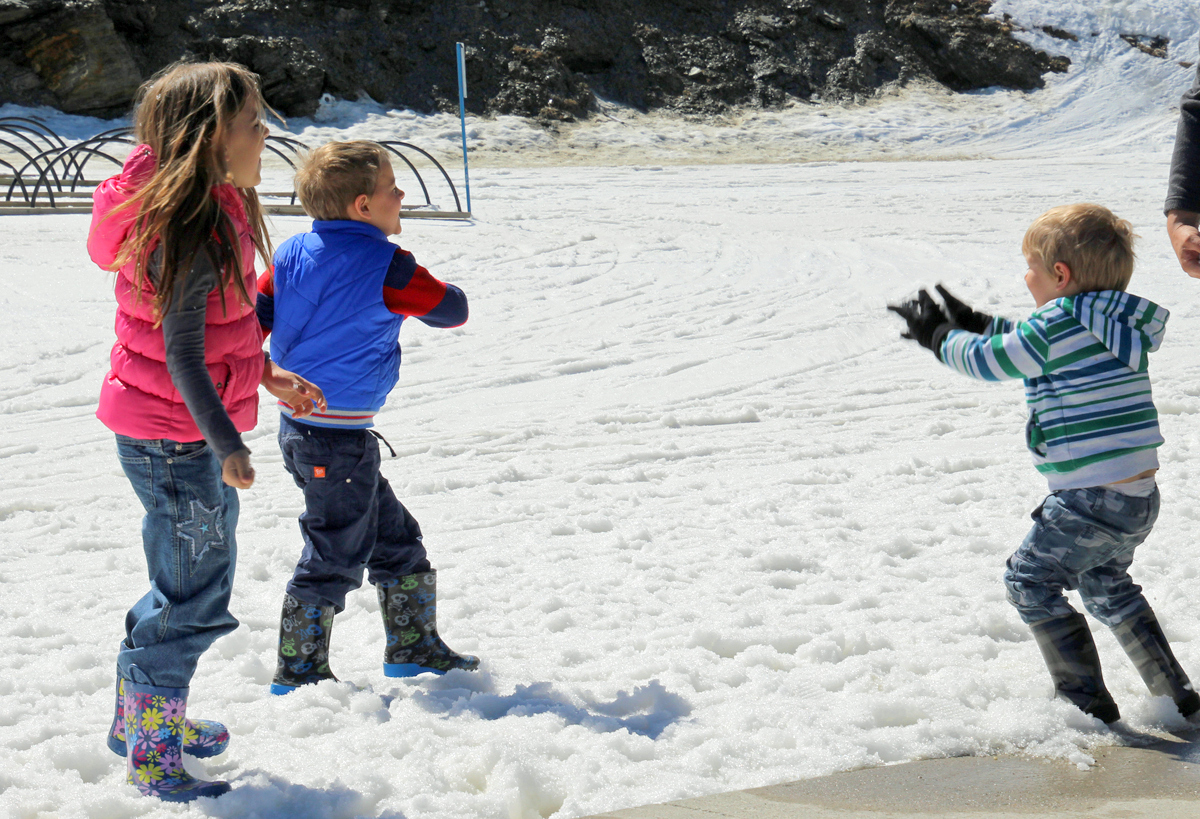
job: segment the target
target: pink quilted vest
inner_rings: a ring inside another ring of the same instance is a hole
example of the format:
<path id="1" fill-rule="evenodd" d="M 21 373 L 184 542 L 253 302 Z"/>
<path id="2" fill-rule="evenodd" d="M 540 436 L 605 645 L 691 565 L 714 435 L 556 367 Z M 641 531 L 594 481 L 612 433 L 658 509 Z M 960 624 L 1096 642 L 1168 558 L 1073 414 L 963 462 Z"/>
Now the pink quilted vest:
<path id="1" fill-rule="evenodd" d="M 110 355 L 111 368 L 101 388 L 97 417 L 113 432 L 136 438 L 193 441 L 203 438 L 167 371 L 163 331 L 155 325 L 153 286 L 146 282 L 138 300 L 134 280 L 134 265 L 132 261 L 116 272 L 116 341 Z M 209 373 L 238 432 L 251 430 L 257 422 L 258 389 L 264 370 L 263 337 L 252 304 L 244 304 L 235 285 L 228 284 L 223 306 L 219 289 L 209 294 L 206 315 L 205 358 Z M 95 190 L 92 222 L 88 240 L 89 256 L 102 268 L 110 270 L 135 220 L 135 208 L 105 219 L 114 208 L 132 196 L 153 174 L 156 160 L 149 146 L 139 145 L 127 158 L 121 173 L 106 180 Z M 232 220 L 240 238 L 246 288 L 252 299 L 255 293 L 254 249 L 251 231 L 240 195 L 230 184 L 213 187 L 213 194 Z"/>

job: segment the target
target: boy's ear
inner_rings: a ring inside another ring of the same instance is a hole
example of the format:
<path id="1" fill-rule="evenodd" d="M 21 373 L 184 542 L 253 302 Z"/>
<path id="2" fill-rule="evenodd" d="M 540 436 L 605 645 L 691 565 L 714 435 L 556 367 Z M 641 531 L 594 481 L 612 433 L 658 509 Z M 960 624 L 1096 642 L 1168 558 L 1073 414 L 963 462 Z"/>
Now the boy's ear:
<path id="1" fill-rule="evenodd" d="M 369 197 L 364 194 L 359 194 L 348 207 L 353 218 L 365 219 L 369 219 Z"/>
<path id="2" fill-rule="evenodd" d="M 1062 290 L 1070 286 L 1073 282 L 1073 274 L 1069 266 L 1063 262 L 1056 262 L 1053 267 L 1052 272 L 1055 278 L 1055 285 L 1057 290 Z"/>

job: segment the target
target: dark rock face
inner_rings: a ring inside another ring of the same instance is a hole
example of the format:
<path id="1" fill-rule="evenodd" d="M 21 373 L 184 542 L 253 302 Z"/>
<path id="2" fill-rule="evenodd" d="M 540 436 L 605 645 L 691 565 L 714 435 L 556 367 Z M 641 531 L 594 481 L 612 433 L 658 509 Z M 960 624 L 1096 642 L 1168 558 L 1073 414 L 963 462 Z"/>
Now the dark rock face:
<path id="1" fill-rule="evenodd" d="M 0 60 L 0 94 L 12 89 L 12 99 L 55 105 L 67 111 L 103 115 L 124 111 L 141 81 L 140 73 L 125 42 L 117 33 L 109 16 L 99 2 L 54 3 L 47 0 L 4 0 L 0 5 L 0 46 L 0 54 L 12 54 L 16 59 Z"/>
<path id="2" fill-rule="evenodd" d="M 177 59 L 227 59 L 243 63 L 261 75 L 268 101 L 287 116 L 312 114 L 322 93 L 351 98 L 365 92 L 380 102 L 421 110 L 452 110 L 458 105 L 454 42 L 464 42 L 468 57 L 468 108 L 475 113 L 524 115 L 549 123 L 586 117 L 597 96 L 642 108 L 667 108 L 691 115 L 711 115 L 738 106 L 776 106 L 795 99 L 860 100 L 912 80 L 934 80 L 956 91 L 998 86 L 1027 90 L 1042 87 L 1044 72 L 1066 70 L 1067 60 L 1044 55 L 1013 39 L 1008 23 L 985 17 L 991 0 L 511 0 L 165 0 L 0 0 L 0 101 L 53 105 L 72 112 L 118 114 L 127 109 L 137 82 Z"/>

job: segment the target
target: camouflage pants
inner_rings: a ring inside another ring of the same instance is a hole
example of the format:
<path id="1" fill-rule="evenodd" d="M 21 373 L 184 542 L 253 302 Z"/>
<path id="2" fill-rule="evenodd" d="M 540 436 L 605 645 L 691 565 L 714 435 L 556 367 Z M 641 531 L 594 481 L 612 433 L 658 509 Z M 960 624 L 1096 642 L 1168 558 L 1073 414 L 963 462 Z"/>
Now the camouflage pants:
<path id="1" fill-rule="evenodd" d="M 1077 588 L 1089 613 L 1110 628 L 1150 606 L 1128 573 L 1136 547 L 1148 536 L 1159 514 L 1160 496 L 1157 487 L 1151 496 L 1140 498 L 1097 487 L 1054 491 L 1031 514 L 1035 524 L 1015 553 L 1008 560 L 1004 578 L 1008 598 L 1027 624 L 1074 612 L 1062 590 Z"/>

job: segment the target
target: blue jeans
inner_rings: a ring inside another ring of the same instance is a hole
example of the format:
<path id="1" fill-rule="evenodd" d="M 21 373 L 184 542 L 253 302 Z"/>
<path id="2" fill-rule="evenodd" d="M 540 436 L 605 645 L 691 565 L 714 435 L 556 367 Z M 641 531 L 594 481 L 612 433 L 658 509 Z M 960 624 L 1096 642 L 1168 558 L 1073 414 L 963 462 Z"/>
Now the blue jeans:
<path id="1" fill-rule="evenodd" d="M 200 655 L 218 638 L 236 629 L 238 622 L 228 610 L 236 560 L 235 532 L 239 511 L 238 493 L 222 481 L 220 463 L 204 441 L 182 443 L 169 440 L 145 440 L 116 435 L 119 460 L 145 510 L 142 533 L 151 589 L 126 615 L 126 635 L 117 657 L 118 676 L 139 684 L 177 688 L 188 687 Z"/>
<path id="2" fill-rule="evenodd" d="M 1111 628 L 1150 606 L 1128 573 L 1135 550 L 1149 534 L 1159 514 L 1160 496 L 1157 487 L 1150 497 L 1140 498 L 1097 487 L 1054 491 L 1031 515 L 1036 523 L 1016 552 L 1009 558 L 1004 578 L 1008 598 L 1026 624 L 1074 613 L 1062 590 L 1078 589 L 1088 612 Z"/>
<path id="3" fill-rule="evenodd" d="M 300 423 L 281 415 L 278 439 L 286 468 L 304 493 L 305 509 L 299 519 L 304 547 L 286 592 L 304 602 L 343 610 L 347 593 L 361 585 L 364 567 L 371 583 L 377 584 L 430 569 L 418 523 L 398 499 L 380 470 L 379 443 L 367 429 L 324 428 Z"/>

